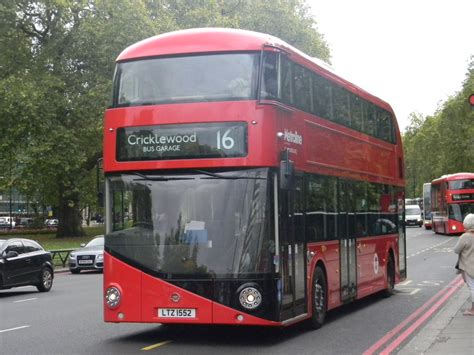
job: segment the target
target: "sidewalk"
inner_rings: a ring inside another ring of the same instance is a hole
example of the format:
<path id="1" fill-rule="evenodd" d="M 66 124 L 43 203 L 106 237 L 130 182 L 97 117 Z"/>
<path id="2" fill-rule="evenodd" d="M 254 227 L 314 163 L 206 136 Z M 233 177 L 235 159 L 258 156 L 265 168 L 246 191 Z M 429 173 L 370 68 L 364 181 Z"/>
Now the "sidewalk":
<path id="1" fill-rule="evenodd" d="M 463 309 L 471 308 L 470 295 L 467 287 L 463 284 L 461 287 L 446 304 L 437 315 L 435 315 L 411 341 L 398 352 L 398 354 L 405 355 L 417 355 L 422 354 L 433 355 L 443 355 L 447 354 L 460 355 L 474 355 L 474 316 L 462 316 Z"/>

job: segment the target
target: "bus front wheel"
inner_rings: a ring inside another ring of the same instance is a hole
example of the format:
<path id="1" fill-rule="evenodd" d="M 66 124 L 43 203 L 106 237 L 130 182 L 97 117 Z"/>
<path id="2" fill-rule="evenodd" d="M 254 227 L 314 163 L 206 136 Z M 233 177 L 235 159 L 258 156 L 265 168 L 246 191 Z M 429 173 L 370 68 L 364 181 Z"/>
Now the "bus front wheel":
<path id="1" fill-rule="evenodd" d="M 319 329 L 323 324 L 326 316 L 327 310 L 327 285 L 325 273 L 321 267 L 317 266 L 314 273 L 313 277 L 312 290 L 312 310 L 311 325 L 313 329 Z"/>

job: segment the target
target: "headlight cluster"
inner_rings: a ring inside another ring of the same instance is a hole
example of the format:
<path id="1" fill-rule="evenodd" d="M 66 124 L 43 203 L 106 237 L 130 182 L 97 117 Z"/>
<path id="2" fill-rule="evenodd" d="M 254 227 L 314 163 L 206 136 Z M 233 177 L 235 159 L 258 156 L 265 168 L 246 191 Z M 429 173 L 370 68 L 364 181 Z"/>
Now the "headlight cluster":
<path id="1" fill-rule="evenodd" d="M 262 301 L 262 297 L 261 293 L 257 288 L 252 286 L 247 286 L 249 287 L 245 287 L 240 291 L 239 296 L 239 300 L 242 307 L 248 310 L 253 310 L 257 308 L 261 305 Z"/>
<path id="2" fill-rule="evenodd" d="M 106 305 L 110 308 L 115 308 L 120 304 L 121 300 L 121 293 L 120 291 L 117 287 L 114 286 L 107 288 L 105 295 L 105 301 Z"/>
<path id="3" fill-rule="evenodd" d="M 103 254 L 98 254 L 96 258 L 96 261 L 102 262 L 103 260 Z"/>

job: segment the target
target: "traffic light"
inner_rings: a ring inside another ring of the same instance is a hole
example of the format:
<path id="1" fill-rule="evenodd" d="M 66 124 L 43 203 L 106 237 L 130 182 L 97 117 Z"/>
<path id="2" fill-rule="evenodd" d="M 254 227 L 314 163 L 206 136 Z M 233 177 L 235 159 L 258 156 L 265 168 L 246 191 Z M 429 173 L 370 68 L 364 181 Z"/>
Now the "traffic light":
<path id="1" fill-rule="evenodd" d="M 474 108 L 474 94 L 471 94 L 469 97 L 469 102 L 472 108 L 473 106 Z"/>

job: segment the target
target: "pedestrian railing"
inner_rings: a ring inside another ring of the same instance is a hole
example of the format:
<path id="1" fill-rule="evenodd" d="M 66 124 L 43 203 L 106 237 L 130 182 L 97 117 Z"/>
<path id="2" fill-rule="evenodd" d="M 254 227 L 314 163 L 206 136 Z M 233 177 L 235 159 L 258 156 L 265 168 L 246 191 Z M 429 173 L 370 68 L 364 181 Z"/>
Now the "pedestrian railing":
<path id="1" fill-rule="evenodd" d="M 50 254 L 51 252 L 53 262 L 54 264 L 55 258 L 59 258 L 63 267 L 65 267 L 70 253 L 77 249 L 72 248 L 70 249 L 63 249 L 49 250 Z"/>

